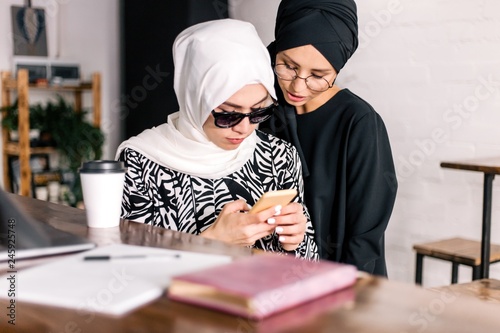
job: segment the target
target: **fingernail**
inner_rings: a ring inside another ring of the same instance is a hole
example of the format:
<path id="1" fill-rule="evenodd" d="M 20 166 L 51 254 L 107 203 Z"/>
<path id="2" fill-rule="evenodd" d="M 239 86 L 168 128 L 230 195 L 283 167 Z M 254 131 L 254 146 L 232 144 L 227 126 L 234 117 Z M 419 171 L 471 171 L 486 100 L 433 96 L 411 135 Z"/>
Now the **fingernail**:
<path id="1" fill-rule="evenodd" d="M 268 224 L 275 224 L 275 219 L 273 218 L 269 218 L 267 221 Z"/>
<path id="2" fill-rule="evenodd" d="M 280 236 L 279 239 L 280 242 L 284 242 L 285 241 L 285 237 L 284 236 Z"/>
<path id="3" fill-rule="evenodd" d="M 276 207 L 275 205 L 275 214 L 273 215 L 277 215 L 281 214 L 282 205 L 281 207 L 281 205 L 277 205 Z"/>
<path id="4" fill-rule="evenodd" d="M 276 227 L 275 229 L 276 233 L 280 233 L 283 232 L 283 228 L 281 227 Z"/>

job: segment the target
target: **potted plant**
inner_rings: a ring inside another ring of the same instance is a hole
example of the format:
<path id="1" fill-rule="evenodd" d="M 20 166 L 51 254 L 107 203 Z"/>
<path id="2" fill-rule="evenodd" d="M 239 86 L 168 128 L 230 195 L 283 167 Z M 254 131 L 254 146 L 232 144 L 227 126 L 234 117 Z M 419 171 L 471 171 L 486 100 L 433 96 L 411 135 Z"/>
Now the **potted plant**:
<path id="1" fill-rule="evenodd" d="M 61 154 L 61 163 L 66 167 L 70 177 L 69 182 L 70 191 L 66 198 L 70 205 L 75 206 L 83 200 L 83 198 L 78 170 L 83 161 L 98 159 L 102 158 L 102 149 L 104 142 L 104 135 L 100 129 L 95 127 L 85 119 L 86 111 L 76 112 L 72 106 L 65 101 L 62 97 L 58 96 L 58 100 L 54 103 L 48 102 L 44 110 L 44 123 L 46 127 L 41 130 L 50 133 L 57 149 Z"/>
<path id="2" fill-rule="evenodd" d="M 40 104 L 30 106 L 30 127 L 39 129 L 45 146 L 48 142 L 56 148 L 60 154 L 60 166 L 69 188 L 69 193 L 66 194 L 66 200 L 70 205 L 75 206 L 83 200 L 78 170 L 83 161 L 89 160 L 100 159 L 102 155 L 102 149 L 104 142 L 104 134 L 100 129 L 95 127 L 86 120 L 87 111 L 75 112 L 74 108 L 58 95 L 56 101 L 50 101 L 44 106 Z M 17 129 L 17 122 L 18 110 L 16 101 L 12 106 L 1 108 L 4 112 L 4 116 L 2 120 L 2 125 L 10 131 Z"/>
<path id="3" fill-rule="evenodd" d="M 18 102 L 17 100 L 11 105 L 2 107 L 0 110 L 2 113 L 2 127 L 9 129 L 9 134 L 10 140 L 14 141 L 18 141 Z M 41 146 L 40 137 L 41 129 L 43 120 L 41 118 L 42 112 L 41 110 L 42 106 L 40 105 L 29 106 L 29 113 L 30 131 L 29 135 L 30 139 L 30 146 Z"/>

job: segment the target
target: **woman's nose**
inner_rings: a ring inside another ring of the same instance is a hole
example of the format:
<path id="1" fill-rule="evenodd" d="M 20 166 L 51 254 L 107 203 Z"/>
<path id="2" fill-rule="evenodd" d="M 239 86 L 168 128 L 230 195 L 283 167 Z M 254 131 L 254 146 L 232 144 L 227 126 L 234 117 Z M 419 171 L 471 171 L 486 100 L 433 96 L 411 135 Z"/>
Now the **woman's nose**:
<path id="1" fill-rule="evenodd" d="M 244 117 L 243 120 L 236 125 L 232 127 L 233 131 L 240 133 L 244 133 L 248 132 L 251 126 L 253 126 L 253 124 L 251 124 L 249 119 L 248 117 Z"/>
<path id="2" fill-rule="evenodd" d="M 307 89 L 306 81 L 307 80 L 303 78 L 298 76 L 292 81 L 291 82 L 291 86 L 292 86 L 294 91 L 296 92 L 300 92 L 306 89 Z"/>

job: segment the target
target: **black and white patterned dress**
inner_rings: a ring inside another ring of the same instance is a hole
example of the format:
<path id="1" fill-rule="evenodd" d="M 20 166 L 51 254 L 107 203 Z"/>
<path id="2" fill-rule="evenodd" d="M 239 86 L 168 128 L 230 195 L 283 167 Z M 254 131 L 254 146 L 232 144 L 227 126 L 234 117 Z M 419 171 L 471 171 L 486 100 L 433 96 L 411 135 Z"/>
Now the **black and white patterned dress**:
<path id="1" fill-rule="evenodd" d="M 119 160 L 124 161 L 127 170 L 122 207 L 122 217 L 132 220 L 197 235 L 213 224 L 226 203 L 243 198 L 252 207 L 264 192 L 295 187 L 300 192 L 295 201 L 303 203 L 303 184 L 299 157 L 293 146 L 273 136 L 257 131 L 257 142 L 256 149 L 251 159 L 238 171 L 218 179 L 207 179 L 189 175 L 162 166 L 130 148 L 125 148 L 120 154 Z M 318 259 L 318 251 L 314 238 L 314 233 L 307 209 L 303 208 L 308 221 L 304 240 L 294 252 L 297 257 L 312 259 Z M 282 247 L 277 235 L 274 233 L 259 240 L 254 244 L 255 248 L 276 252 L 286 252 Z"/>

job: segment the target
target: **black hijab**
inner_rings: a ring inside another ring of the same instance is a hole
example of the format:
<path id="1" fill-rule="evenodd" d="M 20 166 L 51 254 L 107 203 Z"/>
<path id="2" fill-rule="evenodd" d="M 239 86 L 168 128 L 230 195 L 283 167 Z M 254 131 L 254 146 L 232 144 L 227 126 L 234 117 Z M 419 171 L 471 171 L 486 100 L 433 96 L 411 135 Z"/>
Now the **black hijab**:
<path id="1" fill-rule="evenodd" d="M 284 50 L 310 44 L 314 46 L 332 65 L 338 73 L 358 47 L 357 9 L 354 0 L 282 0 L 279 6 L 276 20 L 275 35 L 275 40 L 269 47 L 273 63 L 277 53 Z"/>

